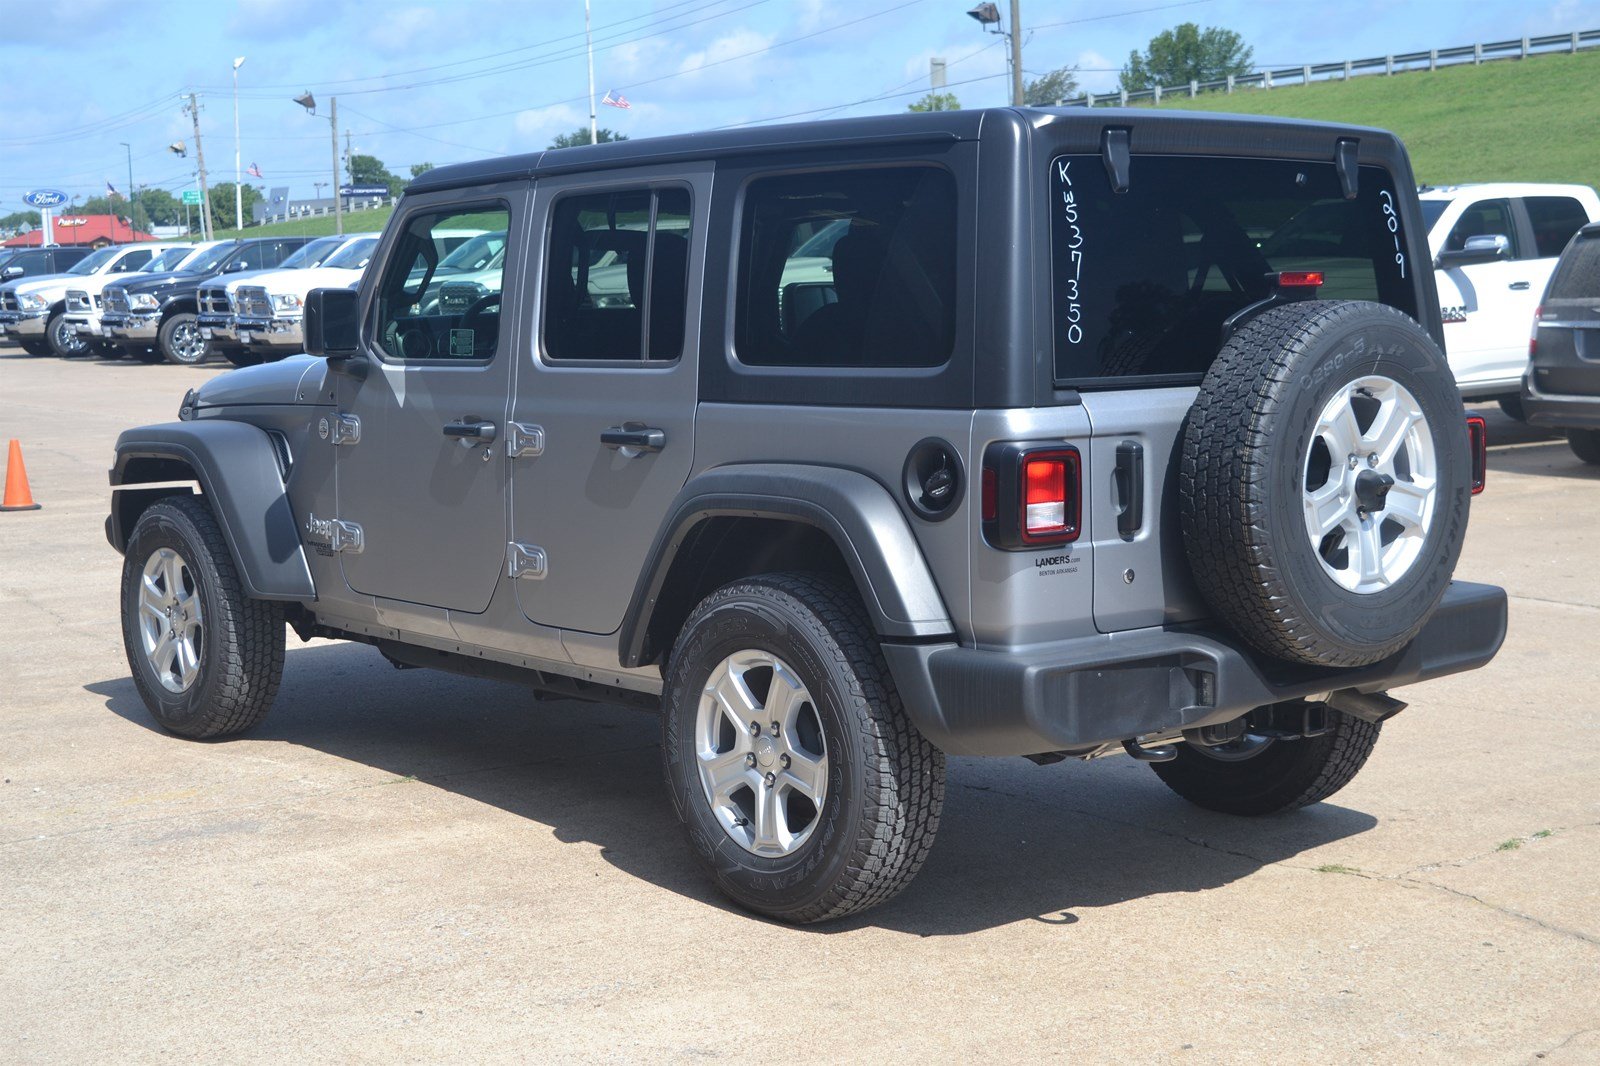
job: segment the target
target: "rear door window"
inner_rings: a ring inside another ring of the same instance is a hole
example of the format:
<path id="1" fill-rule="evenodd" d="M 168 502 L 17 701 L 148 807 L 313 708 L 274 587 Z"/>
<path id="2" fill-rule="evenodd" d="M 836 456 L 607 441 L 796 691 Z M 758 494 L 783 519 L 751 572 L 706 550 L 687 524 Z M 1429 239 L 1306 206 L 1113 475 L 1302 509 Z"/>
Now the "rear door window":
<path id="1" fill-rule="evenodd" d="M 1072 155 L 1053 159 L 1050 178 L 1056 381 L 1065 385 L 1115 384 L 1120 377 L 1188 384 L 1203 375 L 1220 349 L 1220 326 L 1231 314 L 1271 294 L 1273 273 L 1312 270 L 1323 273 L 1322 298 L 1380 301 L 1416 317 L 1416 271 L 1429 265 L 1413 263 L 1392 178 L 1381 166 L 1361 166 L 1356 199 L 1346 200 L 1332 162 L 1176 156 L 1133 156 L 1128 191 L 1114 194 L 1099 155 Z"/>
<path id="2" fill-rule="evenodd" d="M 1575 232 L 1589 221 L 1587 214 L 1581 203 L 1576 198 L 1561 196 L 1535 196 L 1524 198 L 1523 202 L 1533 230 L 1536 257 L 1543 258 L 1559 256 Z"/>

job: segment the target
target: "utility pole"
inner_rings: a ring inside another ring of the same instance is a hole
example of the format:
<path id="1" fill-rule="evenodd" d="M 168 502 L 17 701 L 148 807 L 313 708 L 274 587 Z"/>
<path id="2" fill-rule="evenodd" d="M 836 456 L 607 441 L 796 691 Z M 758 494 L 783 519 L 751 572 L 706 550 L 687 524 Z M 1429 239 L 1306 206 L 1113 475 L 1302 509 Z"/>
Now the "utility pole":
<path id="1" fill-rule="evenodd" d="M 239 126 L 238 91 L 238 70 L 245 60 L 242 56 L 235 59 L 232 64 L 233 84 L 233 109 L 235 141 L 235 185 L 236 229 L 243 230 L 242 213 L 242 187 L 241 148 Z"/>
<path id="2" fill-rule="evenodd" d="M 590 109 L 590 122 L 591 144 L 598 144 L 595 93 L 593 57 L 590 15 L 590 0 L 585 0 L 585 24 L 588 70 L 588 82 Z"/>
<path id="3" fill-rule="evenodd" d="M 333 179 L 334 183 L 333 188 L 336 225 L 336 234 L 343 236 L 342 205 L 339 182 L 338 129 L 337 122 L 337 100 L 334 96 L 330 101 L 331 157 Z"/>
<path id="4" fill-rule="evenodd" d="M 199 120 L 199 110 L 196 93 L 190 93 L 188 109 L 193 119 L 193 128 L 196 151 L 197 169 L 201 197 L 200 214 L 201 220 L 202 240 L 212 240 L 212 233 L 208 187 Z"/>
<path id="5" fill-rule="evenodd" d="M 1024 102 L 1022 54 L 1022 38 L 1020 20 L 1020 0 L 1010 0 L 1010 38 L 1012 89 L 1012 105 L 1020 107 Z"/>
<path id="6" fill-rule="evenodd" d="M 136 220 L 136 205 L 131 156 L 131 145 L 127 142 L 118 142 L 126 149 L 128 162 L 128 195 L 129 213 L 130 241 L 134 240 L 133 233 L 137 231 Z"/>

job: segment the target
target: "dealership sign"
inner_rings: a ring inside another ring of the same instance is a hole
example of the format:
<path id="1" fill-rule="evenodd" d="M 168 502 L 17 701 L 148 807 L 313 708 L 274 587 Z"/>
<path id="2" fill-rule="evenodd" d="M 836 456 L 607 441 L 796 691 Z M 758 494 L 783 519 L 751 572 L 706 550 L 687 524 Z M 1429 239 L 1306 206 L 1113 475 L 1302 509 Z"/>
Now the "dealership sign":
<path id="1" fill-rule="evenodd" d="M 342 185 L 339 190 L 340 195 L 348 197 L 389 196 L 389 189 L 387 185 Z"/>
<path id="2" fill-rule="evenodd" d="M 67 195 L 61 191 L 48 189 L 41 189 L 28 192 L 22 198 L 25 203 L 38 209 L 48 209 L 60 206 L 68 201 Z"/>

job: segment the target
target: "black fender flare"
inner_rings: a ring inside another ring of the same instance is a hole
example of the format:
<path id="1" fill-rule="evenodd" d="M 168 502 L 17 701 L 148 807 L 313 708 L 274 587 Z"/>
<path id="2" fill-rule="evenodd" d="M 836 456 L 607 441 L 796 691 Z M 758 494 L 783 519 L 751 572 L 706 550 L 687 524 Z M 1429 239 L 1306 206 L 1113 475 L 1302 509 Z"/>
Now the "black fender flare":
<path id="1" fill-rule="evenodd" d="M 796 464 L 738 464 L 713 468 L 690 479 L 675 498 L 649 552 L 619 632 L 619 654 L 623 667 L 641 666 L 651 618 L 677 553 L 694 527 L 710 517 L 731 516 L 784 519 L 814 526 L 830 537 L 847 563 L 877 634 L 892 640 L 949 639 L 955 631 L 931 572 L 906 519 L 886 488 L 865 474 L 842 468 Z"/>
<path id="2" fill-rule="evenodd" d="M 113 493 L 146 484 L 188 479 L 174 465 L 176 461 L 189 469 L 216 514 L 248 595 L 265 600 L 315 601 L 316 592 L 300 537 L 298 524 L 290 506 L 277 452 L 265 431 L 251 424 L 220 419 L 155 424 L 128 430 L 119 436 L 110 477 Z M 120 552 L 125 552 L 131 530 L 123 528 L 121 510 L 114 500 L 107 526 L 108 541 Z"/>

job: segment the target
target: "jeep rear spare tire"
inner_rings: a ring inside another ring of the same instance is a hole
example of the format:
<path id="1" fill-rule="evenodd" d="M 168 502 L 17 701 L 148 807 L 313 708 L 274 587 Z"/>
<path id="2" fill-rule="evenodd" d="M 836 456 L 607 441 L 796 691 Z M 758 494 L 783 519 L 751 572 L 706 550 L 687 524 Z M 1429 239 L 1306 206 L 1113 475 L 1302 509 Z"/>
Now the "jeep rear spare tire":
<path id="1" fill-rule="evenodd" d="M 1214 612 L 1263 653 L 1294 662 L 1346 668 L 1374 663 L 1398 652 L 1422 630 L 1446 590 L 1462 548 L 1470 502 L 1471 468 L 1461 400 L 1444 356 L 1430 337 L 1405 313 L 1377 303 L 1306 301 L 1270 308 L 1249 321 L 1229 339 L 1206 375 L 1185 428 L 1180 475 L 1180 515 L 1188 557 L 1199 588 Z"/>

